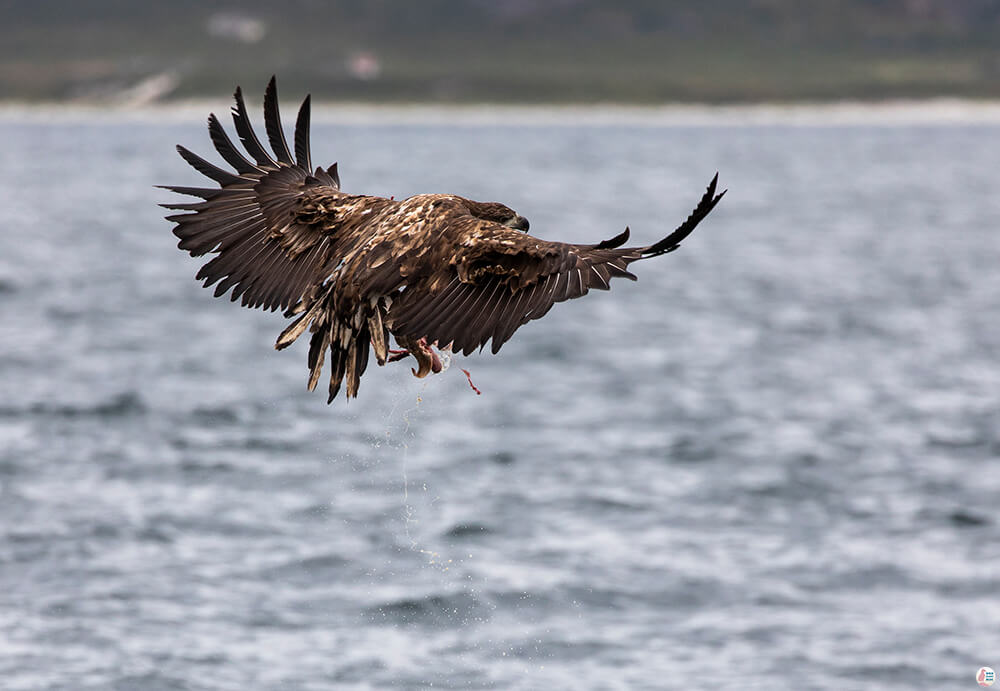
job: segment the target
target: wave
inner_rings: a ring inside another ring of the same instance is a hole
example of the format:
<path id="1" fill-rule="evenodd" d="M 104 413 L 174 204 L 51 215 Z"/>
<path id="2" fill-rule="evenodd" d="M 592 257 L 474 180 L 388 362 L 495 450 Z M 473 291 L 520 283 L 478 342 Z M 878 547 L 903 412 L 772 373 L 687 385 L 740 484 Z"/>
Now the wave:
<path id="1" fill-rule="evenodd" d="M 91 404 L 81 404 L 38 402 L 25 407 L 0 406 L 0 416 L 7 417 L 34 416 L 65 418 L 90 417 L 105 418 L 113 418 L 144 414 L 149 410 L 141 396 L 135 391 L 122 392 L 102 401 Z"/>
<path id="2" fill-rule="evenodd" d="M 377 605 L 367 609 L 366 614 L 373 623 L 383 622 L 392 625 L 425 625 L 445 627 L 451 627 L 458 623 L 466 623 L 474 621 L 485 621 L 489 619 L 494 608 L 468 591 L 449 594 L 434 594 L 416 598 L 404 598 Z"/>

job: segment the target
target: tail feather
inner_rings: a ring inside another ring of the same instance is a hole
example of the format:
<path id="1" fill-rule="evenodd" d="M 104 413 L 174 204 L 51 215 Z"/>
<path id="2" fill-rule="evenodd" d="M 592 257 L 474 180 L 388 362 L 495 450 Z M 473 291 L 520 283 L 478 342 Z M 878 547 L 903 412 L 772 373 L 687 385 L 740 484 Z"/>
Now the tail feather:
<path id="1" fill-rule="evenodd" d="M 308 390 L 313 391 L 317 384 L 322 371 L 323 361 L 326 350 L 330 344 L 330 330 L 322 318 L 315 321 L 313 327 L 314 331 L 310 343 L 310 348 L 308 358 L 308 363 L 310 374 L 308 385 Z"/>
<path id="2" fill-rule="evenodd" d="M 369 360 L 372 339 L 368 319 L 362 319 L 362 328 L 356 329 L 335 317 L 328 323 L 323 313 L 313 322 L 308 361 L 310 372 L 308 387 L 310 391 L 314 390 L 320 378 L 327 351 L 330 359 L 330 372 L 328 390 L 328 403 L 332 402 L 346 382 L 346 394 L 349 399 L 357 396 L 361 378 L 365 371 Z M 311 309 L 287 328 L 279 338 L 278 345 L 284 347 L 292 342 L 295 336 L 305 330 L 305 324 L 314 316 Z"/>
<path id="3" fill-rule="evenodd" d="M 368 326 L 371 336 L 371 342 L 376 358 L 377 363 L 381 366 L 385 364 L 388 356 L 388 330 L 384 324 L 383 309 L 381 305 L 377 304 L 368 319 Z"/>
<path id="4" fill-rule="evenodd" d="M 366 323 L 346 352 L 347 365 L 345 374 L 346 380 L 346 393 L 348 398 L 353 398 L 357 396 L 361 377 L 366 369 L 369 357 L 371 336 Z"/>
<path id="5" fill-rule="evenodd" d="M 331 403 L 339 393 L 346 369 L 346 351 L 335 344 L 330 350 L 331 368 L 331 372 L 329 384 L 327 404 Z"/>

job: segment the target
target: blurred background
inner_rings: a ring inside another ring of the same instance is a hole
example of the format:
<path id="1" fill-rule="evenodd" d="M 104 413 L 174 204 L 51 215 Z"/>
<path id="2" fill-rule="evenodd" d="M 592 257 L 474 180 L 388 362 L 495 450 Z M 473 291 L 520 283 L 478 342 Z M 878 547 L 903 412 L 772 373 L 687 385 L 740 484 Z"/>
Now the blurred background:
<path id="1" fill-rule="evenodd" d="M 7 99 L 141 102 L 192 97 L 214 97 L 262 74 L 279 73 L 286 88 L 311 91 L 317 98 L 358 101 L 623 102 L 703 101 L 718 102 L 776 100 L 951 96 L 987 97 L 1000 95 L 1000 4 L 992 0 L 841 0 L 835 3 L 788 0 L 695 0 L 602 2 L 598 0 L 425 0 L 318 1 L 314 0 L 156 3 L 109 0 L 31 2 L 6 0 L 0 4 L 0 94 Z"/>
<path id="2" fill-rule="evenodd" d="M 972 689 L 979 666 L 1000 667 L 1000 521 L 1000 241 L 1000 196 L 995 188 L 1000 136 L 1000 4 L 988 0 L 550 2 L 52 2 L 0 2 L 0 687 L 19 690 L 486 688 L 490 689 Z M 271 346 L 286 320 L 214 298 L 192 278 L 202 262 L 179 251 L 159 203 L 185 201 L 153 185 L 205 185 L 173 151 L 178 142 L 216 162 L 204 124 L 210 110 L 225 116 L 235 84 L 242 84 L 255 122 L 270 74 L 276 74 L 287 125 L 304 93 L 313 92 L 313 160 L 339 163 L 345 190 L 400 198 L 425 191 L 509 203 L 546 239 L 596 243 L 630 226 L 636 244 L 660 239 L 686 217 L 716 170 L 729 193 L 678 252 L 635 266 L 640 278 L 565 304 L 520 330 L 497 356 L 475 355 L 424 381 L 412 378 L 408 363 L 369 370 L 351 403 L 306 392 L 306 343 L 276 354 Z"/>

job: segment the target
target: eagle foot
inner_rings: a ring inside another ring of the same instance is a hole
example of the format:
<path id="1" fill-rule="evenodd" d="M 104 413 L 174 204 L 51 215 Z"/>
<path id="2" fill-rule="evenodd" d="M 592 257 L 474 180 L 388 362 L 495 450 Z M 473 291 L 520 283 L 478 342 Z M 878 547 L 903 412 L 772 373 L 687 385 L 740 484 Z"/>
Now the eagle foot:
<path id="1" fill-rule="evenodd" d="M 432 373 L 436 374 L 442 371 L 443 365 L 438 355 L 427 343 L 425 337 L 418 340 L 404 339 L 403 341 L 397 340 L 401 346 L 405 347 L 401 350 L 390 350 L 390 356 L 386 362 L 392 362 L 400 360 L 412 354 L 418 363 L 418 369 L 410 368 L 416 378 L 423 378 Z"/>

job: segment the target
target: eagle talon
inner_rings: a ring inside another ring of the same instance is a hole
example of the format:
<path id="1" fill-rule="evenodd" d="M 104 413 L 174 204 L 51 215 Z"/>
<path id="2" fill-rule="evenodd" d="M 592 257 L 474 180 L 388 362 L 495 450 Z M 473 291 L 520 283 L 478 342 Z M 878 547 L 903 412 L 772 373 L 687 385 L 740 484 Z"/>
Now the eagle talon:
<path id="1" fill-rule="evenodd" d="M 394 354 L 387 361 L 394 361 L 405 358 L 407 354 L 414 356 L 418 363 L 418 369 L 411 368 L 413 375 L 418 378 L 423 378 L 432 373 L 436 374 L 442 371 L 443 367 L 441 360 L 424 338 L 417 340 L 405 339 L 399 343 L 406 348 L 400 351 L 389 351 Z"/>

